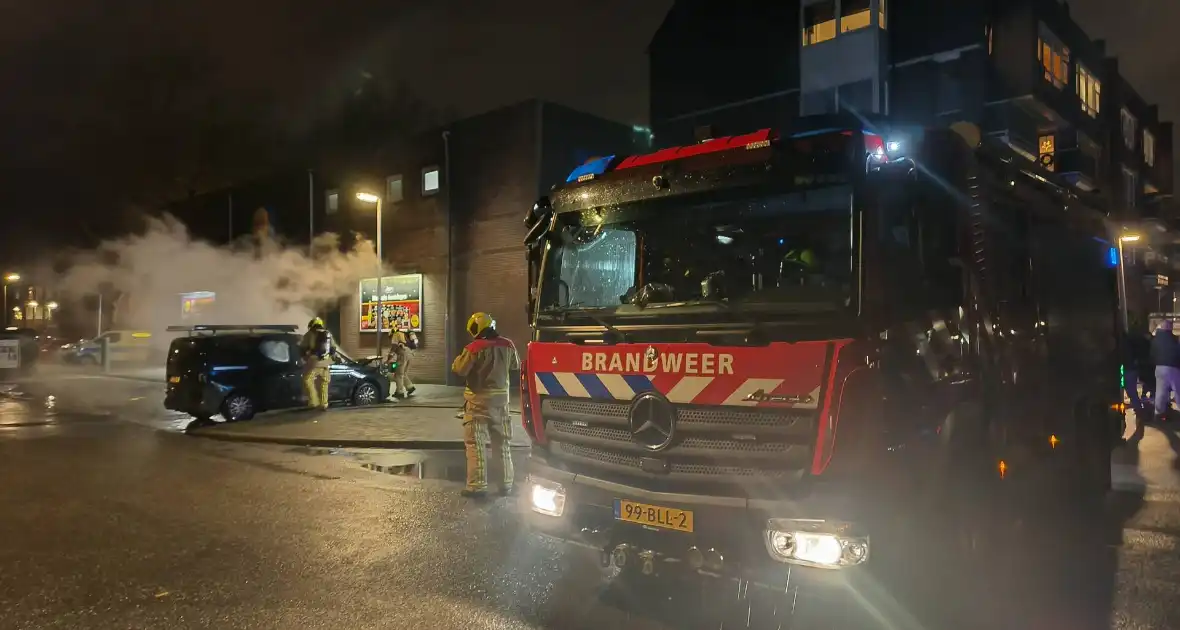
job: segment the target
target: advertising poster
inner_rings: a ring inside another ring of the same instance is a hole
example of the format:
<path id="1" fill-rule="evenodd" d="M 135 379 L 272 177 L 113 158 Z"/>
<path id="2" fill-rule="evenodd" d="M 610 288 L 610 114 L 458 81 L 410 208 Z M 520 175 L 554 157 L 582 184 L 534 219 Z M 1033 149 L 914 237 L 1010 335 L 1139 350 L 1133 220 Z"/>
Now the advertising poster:
<path id="1" fill-rule="evenodd" d="M 422 332 L 422 308 L 423 278 L 422 274 L 407 274 L 381 278 L 382 332 L 389 332 L 395 329 Z M 361 280 L 359 288 L 360 312 L 359 324 L 361 332 L 374 332 L 377 328 L 377 278 Z"/>
<path id="2" fill-rule="evenodd" d="M 202 315 L 210 313 L 215 302 L 216 295 L 214 292 L 202 291 L 200 292 L 180 293 L 182 308 L 182 321 L 186 321 L 199 320 Z"/>

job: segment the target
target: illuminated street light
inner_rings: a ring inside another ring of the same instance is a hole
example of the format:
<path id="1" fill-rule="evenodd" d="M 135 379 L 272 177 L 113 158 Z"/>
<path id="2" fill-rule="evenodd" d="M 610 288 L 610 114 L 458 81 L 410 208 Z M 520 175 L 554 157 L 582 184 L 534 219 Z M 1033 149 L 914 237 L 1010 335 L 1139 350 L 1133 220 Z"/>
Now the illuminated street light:
<path id="1" fill-rule="evenodd" d="M 382 197 L 369 192 L 361 191 L 356 194 L 356 198 L 361 202 L 375 204 L 376 216 L 376 252 L 378 260 L 378 271 L 376 283 L 377 300 L 376 305 L 376 354 L 381 357 L 381 337 L 383 320 L 382 313 L 383 304 L 381 282 L 383 270 L 382 245 Z"/>
<path id="2" fill-rule="evenodd" d="M 54 301 L 51 301 L 46 304 L 46 308 L 50 310 L 54 310 L 58 308 L 59 307 L 58 303 Z"/>
<path id="3" fill-rule="evenodd" d="M 9 284 L 18 281 L 22 278 L 19 274 L 10 272 L 4 275 L 3 282 L 3 299 L 5 324 L 9 324 L 8 307 Z M 15 310 L 19 311 L 19 307 Z"/>
<path id="4" fill-rule="evenodd" d="M 11 308 L 14 313 L 20 313 L 21 311 L 21 307 L 17 306 L 15 306 Z"/>

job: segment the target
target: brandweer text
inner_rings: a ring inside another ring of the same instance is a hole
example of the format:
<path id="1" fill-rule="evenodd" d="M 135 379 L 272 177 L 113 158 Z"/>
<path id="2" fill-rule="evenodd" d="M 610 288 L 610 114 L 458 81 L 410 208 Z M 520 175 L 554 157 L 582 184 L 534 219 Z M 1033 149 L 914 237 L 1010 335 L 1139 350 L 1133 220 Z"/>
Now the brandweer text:
<path id="1" fill-rule="evenodd" d="M 710 375 L 733 375 L 733 355 L 712 353 L 671 353 L 660 355 L 653 361 L 647 361 L 642 353 L 581 353 L 581 368 L 583 372 L 630 373 L 652 373 L 656 372 Z"/>

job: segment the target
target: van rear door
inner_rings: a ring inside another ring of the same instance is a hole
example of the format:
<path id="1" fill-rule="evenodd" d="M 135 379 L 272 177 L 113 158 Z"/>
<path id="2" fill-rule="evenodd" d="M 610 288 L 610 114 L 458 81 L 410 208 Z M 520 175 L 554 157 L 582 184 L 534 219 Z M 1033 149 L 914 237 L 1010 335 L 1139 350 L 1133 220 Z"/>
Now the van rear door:
<path id="1" fill-rule="evenodd" d="M 204 371 L 206 361 L 198 339 L 190 338 L 174 339 L 169 348 L 166 366 L 167 379 L 170 386 L 188 382 L 199 383 L 199 375 Z"/>

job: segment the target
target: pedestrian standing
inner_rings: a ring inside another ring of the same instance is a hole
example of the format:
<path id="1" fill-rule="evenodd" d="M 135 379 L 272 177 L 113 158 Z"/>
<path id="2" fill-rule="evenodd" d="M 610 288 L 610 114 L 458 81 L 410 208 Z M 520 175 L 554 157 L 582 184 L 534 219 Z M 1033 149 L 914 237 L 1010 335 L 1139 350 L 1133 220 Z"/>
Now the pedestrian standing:
<path id="1" fill-rule="evenodd" d="M 1164 319 L 1151 339 L 1150 356 L 1155 366 L 1156 385 L 1155 390 L 1155 416 L 1158 421 L 1166 421 L 1173 392 L 1180 398 L 1180 342 L 1173 332 L 1173 322 L 1169 319 Z"/>
<path id="2" fill-rule="evenodd" d="M 490 441 L 492 450 L 500 464 L 501 474 L 500 495 L 507 495 L 513 491 L 514 472 L 510 449 L 511 425 L 508 409 L 508 389 L 511 371 L 519 369 L 519 360 L 514 344 L 497 333 L 494 320 L 488 313 L 474 313 L 468 321 L 467 329 L 474 339 L 462 351 L 452 364 L 452 371 L 465 379 L 463 424 L 467 466 L 467 483 L 462 496 L 474 498 L 484 498 L 488 489 L 485 444 Z"/>

